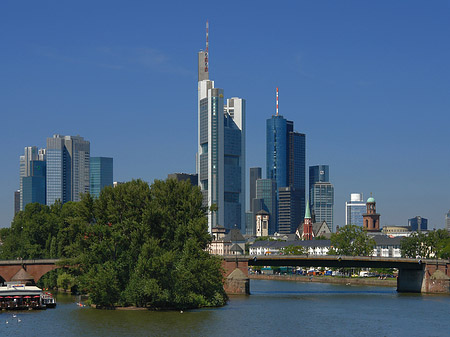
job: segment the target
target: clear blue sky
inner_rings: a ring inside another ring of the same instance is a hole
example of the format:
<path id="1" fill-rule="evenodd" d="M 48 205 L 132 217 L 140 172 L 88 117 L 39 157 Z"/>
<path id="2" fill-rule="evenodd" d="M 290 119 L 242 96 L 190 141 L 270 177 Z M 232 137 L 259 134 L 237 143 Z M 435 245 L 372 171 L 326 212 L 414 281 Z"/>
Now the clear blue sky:
<path id="1" fill-rule="evenodd" d="M 408 218 L 418 215 L 428 218 L 430 227 L 442 228 L 445 214 L 450 208 L 450 39 L 450 1 L 297 1 L 293 2 L 239 1 L 166 2 L 156 1 L 2 1 L 0 5 L 0 141 L 2 148 L 0 171 L 0 227 L 9 226 L 13 215 L 13 193 L 19 186 L 19 158 L 25 146 L 45 147 L 46 138 L 54 134 L 81 135 L 91 142 L 91 156 L 114 156 L 115 180 L 124 181 L 139 177 L 150 182 L 155 178 L 164 179 L 172 172 L 194 172 L 197 135 L 197 52 L 205 46 L 205 20 L 210 20 L 210 74 L 217 87 L 224 88 L 226 97 L 238 96 L 247 99 L 247 168 L 257 166 L 265 167 L 265 121 L 275 112 L 275 87 L 280 87 L 280 114 L 295 122 L 295 130 L 307 134 L 307 165 L 330 164 L 330 178 L 335 187 L 335 224 L 344 223 L 344 204 L 352 192 L 363 192 L 366 199 L 373 192 L 383 225 L 405 225 Z"/>

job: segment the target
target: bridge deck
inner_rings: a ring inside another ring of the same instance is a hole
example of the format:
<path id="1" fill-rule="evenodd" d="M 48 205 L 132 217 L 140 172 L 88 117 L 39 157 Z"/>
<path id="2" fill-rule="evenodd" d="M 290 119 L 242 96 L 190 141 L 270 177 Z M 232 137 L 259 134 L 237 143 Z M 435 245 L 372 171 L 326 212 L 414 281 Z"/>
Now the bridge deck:
<path id="1" fill-rule="evenodd" d="M 247 261 L 249 266 L 292 266 L 315 267 L 329 267 L 342 268 L 346 267 L 363 268 L 391 268 L 406 269 L 423 270 L 425 265 L 439 265 L 448 263 L 448 260 L 424 259 L 394 258 L 384 257 L 345 256 L 337 256 L 327 255 L 323 256 L 301 255 L 267 255 L 247 256 L 227 256 L 223 258 L 228 261 L 239 261 L 243 262 Z"/>

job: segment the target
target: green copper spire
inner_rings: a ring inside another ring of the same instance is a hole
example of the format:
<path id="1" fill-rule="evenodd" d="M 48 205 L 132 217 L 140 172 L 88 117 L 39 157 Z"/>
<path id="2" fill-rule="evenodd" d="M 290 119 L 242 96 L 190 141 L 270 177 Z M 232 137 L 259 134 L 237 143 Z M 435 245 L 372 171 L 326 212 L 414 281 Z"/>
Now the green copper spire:
<path id="1" fill-rule="evenodd" d="M 309 199 L 307 202 L 305 215 L 305 219 L 311 219 L 311 216 L 309 204 Z"/>

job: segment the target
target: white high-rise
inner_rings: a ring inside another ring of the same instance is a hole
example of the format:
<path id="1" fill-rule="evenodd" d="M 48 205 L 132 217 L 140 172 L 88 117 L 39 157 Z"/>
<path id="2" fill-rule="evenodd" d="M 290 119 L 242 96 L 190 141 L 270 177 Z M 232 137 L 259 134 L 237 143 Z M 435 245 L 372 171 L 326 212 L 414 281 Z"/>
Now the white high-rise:
<path id="1" fill-rule="evenodd" d="M 208 29 L 207 32 L 207 50 L 198 52 L 198 148 L 196 165 L 199 185 L 203 194 L 204 204 L 209 208 L 208 221 L 209 230 L 220 225 L 229 228 L 236 227 L 245 231 L 245 118 L 245 100 L 240 98 L 227 99 L 225 104 L 223 89 L 214 87 L 214 81 L 209 80 L 208 39 Z"/>
<path id="2" fill-rule="evenodd" d="M 344 205 L 346 205 L 345 216 L 345 224 L 347 225 L 351 224 L 363 227 L 363 215 L 366 211 L 366 204 L 364 201 L 362 193 L 351 193 L 351 200 Z"/>

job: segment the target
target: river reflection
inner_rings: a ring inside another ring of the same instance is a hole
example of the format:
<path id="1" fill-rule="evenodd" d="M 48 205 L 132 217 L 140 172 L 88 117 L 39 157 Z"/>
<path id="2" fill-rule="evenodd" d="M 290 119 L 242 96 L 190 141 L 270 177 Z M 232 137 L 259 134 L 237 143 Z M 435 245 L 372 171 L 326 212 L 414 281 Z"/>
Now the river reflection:
<path id="1" fill-rule="evenodd" d="M 89 308 L 81 308 L 76 305 L 76 297 L 64 294 L 56 294 L 57 308 L 43 311 L 21 312 L 13 313 L 4 311 L 0 316 L 0 336 L 9 336 L 153 336 L 297 336 L 301 335 L 310 336 L 328 335 L 335 336 L 448 336 L 450 327 L 448 316 L 450 312 L 450 297 L 413 294 L 398 294 L 394 288 L 365 287 L 312 283 L 301 283 L 277 281 L 251 280 L 252 296 L 232 296 L 227 306 L 215 309 L 206 309 L 178 312 L 126 311 L 97 310 Z"/>

